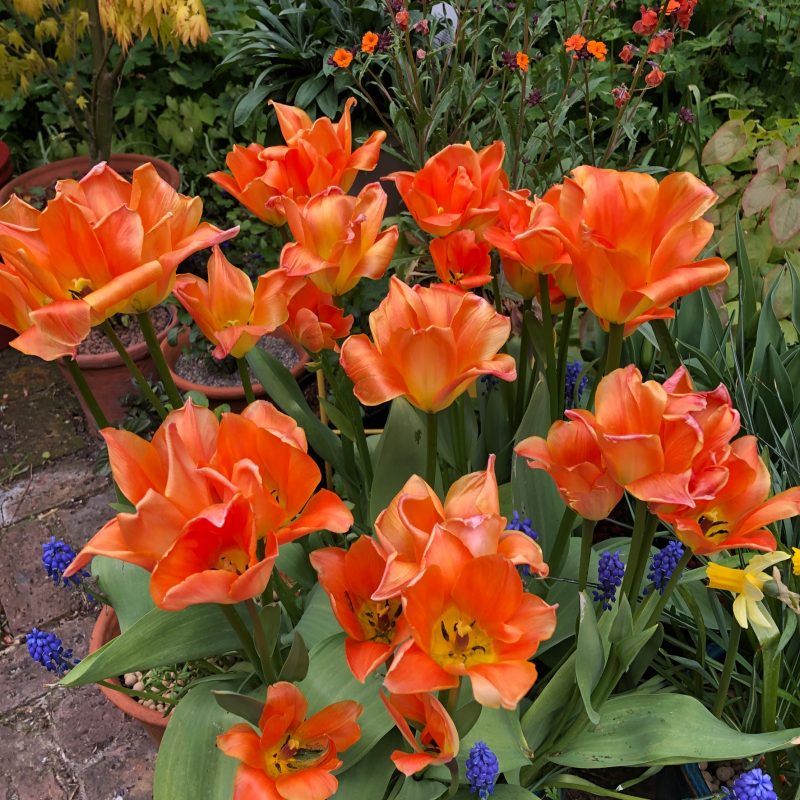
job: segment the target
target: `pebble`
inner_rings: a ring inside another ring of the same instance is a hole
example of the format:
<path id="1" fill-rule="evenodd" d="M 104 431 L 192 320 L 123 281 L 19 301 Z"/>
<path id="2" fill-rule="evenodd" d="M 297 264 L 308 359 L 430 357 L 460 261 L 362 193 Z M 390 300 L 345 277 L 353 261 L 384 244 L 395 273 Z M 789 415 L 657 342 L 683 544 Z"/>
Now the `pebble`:
<path id="1" fill-rule="evenodd" d="M 139 679 L 132 687 L 134 691 L 143 691 L 145 687 L 143 682 Z"/>
<path id="2" fill-rule="evenodd" d="M 132 687 L 137 681 L 137 676 L 133 673 L 126 673 L 123 678 L 124 684 L 128 687 Z"/>
<path id="3" fill-rule="evenodd" d="M 734 776 L 734 772 L 733 768 L 727 765 L 717 767 L 716 773 L 717 779 L 721 782 L 725 782 L 730 780 Z"/>

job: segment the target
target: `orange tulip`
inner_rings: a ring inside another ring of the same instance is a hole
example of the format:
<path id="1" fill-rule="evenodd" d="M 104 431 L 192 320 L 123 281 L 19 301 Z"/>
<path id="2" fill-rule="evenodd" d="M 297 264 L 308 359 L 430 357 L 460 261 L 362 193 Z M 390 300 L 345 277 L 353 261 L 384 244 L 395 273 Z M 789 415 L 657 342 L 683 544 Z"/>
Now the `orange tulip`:
<path id="1" fill-rule="evenodd" d="M 121 513 L 103 527 L 80 552 L 67 571 L 71 574 L 83 567 L 94 555 L 106 555 L 154 571 L 184 530 L 185 526 L 212 506 L 231 503 L 239 494 L 249 503 L 259 540 L 274 534 L 281 544 L 316 530 L 347 531 L 352 523 L 352 515 L 337 496 L 328 490 L 315 491 L 322 475 L 307 451 L 306 437 L 295 421 L 264 400 L 250 404 L 241 415 L 228 412 L 219 423 L 213 412 L 193 405 L 190 399 L 183 408 L 170 412 L 150 442 L 125 430 L 103 429 L 113 477 L 126 498 L 136 507 L 133 513 Z"/>
<path id="2" fill-rule="evenodd" d="M 255 346 L 261 337 L 274 331 L 288 319 L 287 299 L 284 293 L 285 276 L 275 270 L 260 277 L 255 292 L 249 276 L 229 262 L 219 247 L 215 246 L 208 263 L 208 282 L 194 275 L 184 274 L 177 277 L 173 292 L 210 342 L 216 345 L 213 354 L 218 360 L 230 355 L 240 359 Z"/>
<path id="3" fill-rule="evenodd" d="M 529 437 L 518 444 L 514 452 L 528 460 L 528 467 L 546 470 L 555 483 L 562 498 L 569 507 L 586 519 L 598 520 L 606 518 L 622 497 L 623 489 L 610 475 L 603 459 L 593 427 L 583 418 L 589 413 L 579 410 L 565 412 L 571 421 L 557 421 L 551 426 L 546 439 L 536 436 Z"/>
<path id="4" fill-rule="evenodd" d="M 393 693 L 407 694 L 456 688 L 462 677 L 469 676 L 475 700 L 484 706 L 514 709 L 536 680 L 537 672 L 530 660 L 541 641 L 553 635 L 556 622 L 556 608 L 548 605 L 540 598 L 524 592 L 521 579 L 512 563 L 498 554 L 474 558 L 465 547 L 449 547 L 445 557 L 428 566 L 420 578 L 404 590 L 405 614 L 414 638 L 399 647 L 385 680 L 385 687 Z"/>
<path id="5" fill-rule="evenodd" d="M 130 183 L 102 162 L 80 180 L 59 181 L 56 196 L 41 213 L 13 197 L 0 211 L 0 254 L 13 263 L 15 271 L 48 301 L 30 317 L 38 332 L 21 336 L 16 346 L 30 354 L 52 359 L 52 347 L 43 342 L 52 333 L 71 328 L 82 340 L 91 327 L 118 313 L 144 312 L 164 301 L 172 289 L 178 265 L 191 254 L 235 236 L 239 228 L 222 231 L 201 221 L 202 200 L 177 194 L 157 173 L 151 163 L 137 168 Z"/>
<path id="6" fill-rule="evenodd" d="M 208 176 L 264 221 L 274 225 L 282 225 L 287 220 L 283 206 L 285 198 L 290 198 L 299 206 L 304 205 L 310 197 L 333 186 L 341 187 L 346 193 L 352 186 L 358 171 L 372 171 L 377 164 L 381 145 L 387 136 L 384 131 L 374 131 L 362 146 L 353 151 L 350 109 L 357 103 L 354 97 L 346 101 L 341 119 L 336 124 L 326 117 L 312 121 L 302 109 L 272 102 L 286 145 L 264 148 L 254 143 L 245 148 L 237 146 L 225 159 L 233 175 L 222 172 L 214 172 Z"/>
<path id="7" fill-rule="evenodd" d="M 284 327 L 305 349 L 312 353 L 318 353 L 325 349 L 339 351 L 338 341 L 349 335 L 353 322 L 353 315 L 344 315 L 343 310 L 335 305 L 332 296 L 320 290 L 310 279 L 289 279 L 299 282 L 301 287 L 293 293 L 288 303 L 288 320 Z"/>
<path id="8" fill-rule="evenodd" d="M 434 238 L 430 244 L 430 252 L 438 276 L 442 283 L 451 284 L 465 291 L 487 284 L 491 281 L 491 267 L 490 248 L 487 243 L 478 241 L 475 232 L 471 230 L 459 230 L 441 238 Z"/>
<path id="9" fill-rule="evenodd" d="M 496 313 L 487 301 L 471 293 L 460 294 L 440 285 L 427 288 L 420 285 L 410 287 L 392 276 L 388 295 L 370 315 L 369 323 L 373 341 L 363 334 L 349 337 L 342 346 L 341 364 L 355 385 L 354 392 L 363 405 L 376 405 L 402 395 L 422 411 L 434 412 L 446 408 L 481 375 L 489 374 L 510 382 L 516 379 L 515 361 L 510 355 L 497 353 L 510 334 L 510 319 Z"/>
<path id="10" fill-rule="evenodd" d="M 710 240 L 715 227 L 701 217 L 718 199 L 713 191 L 690 173 L 673 173 L 659 183 L 650 175 L 580 166 L 573 170 L 573 177 L 565 179 L 559 200 L 560 215 L 565 220 L 579 220 L 579 233 L 574 237 L 564 237 L 570 255 L 578 294 L 607 330 L 610 323 L 624 324 L 627 334 L 644 321 L 675 316 L 670 304 L 699 288 L 724 281 L 730 272 L 727 263 L 717 257 L 694 261 Z"/>
<path id="11" fill-rule="evenodd" d="M 571 273 L 571 259 L 564 243 L 564 238 L 572 234 L 570 222 L 562 219 L 558 212 L 560 187 L 554 187 L 541 199 L 528 200 L 528 191 L 511 192 L 504 190 L 499 193 L 499 213 L 497 221 L 483 232 L 484 237 L 501 255 L 506 276 L 514 289 L 528 299 L 539 293 L 539 275 L 553 275 L 562 290 L 571 297 L 575 295 L 574 280 Z"/>
<path id="12" fill-rule="evenodd" d="M 452 760 L 458 754 L 459 746 L 458 733 L 452 720 L 442 704 L 430 694 L 399 694 L 387 696 L 380 692 L 381 698 L 403 737 L 413 749 L 413 754 L 397 750 L 392 753 L 391 758 L 397 769 L 405 775 L 410 776 L 425 769 L 429 766 L 444 764 Z M 417 724 L 420 728 L 419 739 L 415 736 L 409 725 L 409 721 Z"/>
<path id="13" fill-rule="evenodd" d="M 434 533 L 455 538 L 475 557 L 496 554 L 502 555 L 515 565 L 527 565 L 535 574 L 547 576 L 548 568 L 538 544 L 522 532 L 506 529 L 507 519 L 500 514 L 498 488 L 494 470 L 495 456 L 491 455 L 486 469 L 462 477 L 452 485 L 442 505 L 432 488 L 420 476 L 412 476 L 374 523 L 376 535 L 386 554 L 386 565 L 380 584 L 373 592 L 372 598 L 385 599 L 395 597 L 427 568 Z"/>
<path id="14" fill-rule="evenodd" d="M 237 724 L 217 738 L 217 746 L 227 755 L 240 761 L 234 783 L 233 800 L 325 800 L 335 794 L 338 788 L 338 781 L 331 773 L 342 764 L 337 754 L 351 746 L 361 737 L 361 729 L 356 721 L 363 711 L 361 704 L 348 700 L 331 704 L 306 720 L 308 702 L 298 688 L 288 682 L 278 682 L 268 687 L 266 702 L 259 721 L 260 733 L 247 723 Z"/>
<path id="15" fill-rule="evenodd" d="M 360 536 L 347 551 L 339 548 L 324 548 L 313 551 L 309 558 L 319 577 L 319 582 L 328 595 L 334 615 L 348 636 L 345 642 L 345 655 L 349 666 L 356 679 L 363 683 L 368 675 L 389 659 L 398 644 L 409 636 L 403 617 L 400 597 L 376 601 L 371 598 L 384 575 L 386 556 L 370 536 Z"/>
<path id="16" fill-rule="evenodd" d="M 348 195 L 335 186 L 313 196 L 303 207 L 287 197 L 284 203 L 288 223 L 296 242 L 285 245 L 281 253 L 280 266 L 291 276 L 309 276 L 321 291 L 336 296 L 344 294 L 354 287 L 362 278 L 377 279 L 383 276 L 393 257 L 399 235 L 397 225 L 380 231 L 388 197 L 377 182 L 365 186 L 356 198 Z"/>
<path id="17" fill-rule="evenodd" d="M 505 151 L 503 141 L 497 141 L 476 153 L 470 143 L 449 145 L 428 160 L 423 168 L 417 172 L 396 172 L 386 178 L 393 180 L 405 204 L 420 228 L 434 236 L 445 236 L 461 228 L 479 230 L 494 221 L 498 213 L 498 191 L 508 186 L 508 179 L 502 168 Z"/>
<path id="18" fill-rule="evenodd" d="M 187 523 L 177 539 L 157 563 L 151 577 L 150 588 L 155 604 L 166 611 L 178 611 L 195 604 L 206 603 L 234 604 L 262 594 L 266 588 L 278 553 L 278 542 L 273 532 L 267 535 L 264 557 L 257 555 L 258 543 L 250 504 L 237 494 L 229 503 L 210 506 Z"/>

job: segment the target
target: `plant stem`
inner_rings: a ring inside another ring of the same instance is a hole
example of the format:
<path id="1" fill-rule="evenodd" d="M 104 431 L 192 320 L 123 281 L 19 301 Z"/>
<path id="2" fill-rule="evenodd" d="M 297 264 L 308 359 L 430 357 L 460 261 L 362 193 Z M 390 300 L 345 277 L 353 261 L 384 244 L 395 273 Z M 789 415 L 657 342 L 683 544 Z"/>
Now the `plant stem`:
<path id="1" fill-rule="evenodd" d="M 566 384 L 566 372 L 572 322 L 576 299 L 571 297 L 566 299 L 560 330 L 558 341 L 557 384 L 560 392 L 559 397 L 559 405 L 557 418 L 561 419 L 566 403 L 566 398 L 565 394 Z"/>
<path id="2" fill-rule="evenodd" d="M 616 369 L 620 366 L 623 340 L 624 338 L 624 324 L 611 323 L 610 326 L 606 352 L 604 374 L 607 375 Z"/>
<path id="3" fill-rule="evenodd" d="M 550 574 L 557 574 L 561 572 L 569 550 L 569 543 L 577 514 L 573 509 L 567 506 L 564 510 L 555 541 L 554 545 L 550 554 L 549 562 Z"/>
<path id="4" fill-rule="evenodd" d="M 667 327 L 666 322 L 662 319 L 651 320 L 651 327 L 655 334 L 662 360 L 668 372 L 672 374 L 683 365 L 676 348 L 675 343 Z"/>
<path id="5" fill-rule="evenodd" d="M 518 426 L 522 419 L 526 405 L 527 395 L 527 375 L 529 366 L 530 354 L 530 333 L 525 318 L 532 313 L 531 308 L 531 299 L 526 299 L 523 303 L 523 320 L 520 345 L 519 367 L 517 383 L 515 413 L 514 422 Z"/>
<path id="6" fill-rule="evenodd" d="M 645 521 L 642 534 L 638 558 L 635 564 L 635 570 L 633 574 L 633 580 L 630 590 L 629 599 L 632 606 L 638 597 L 639 592 L 650 558 L 650 552 L 659 520 L 656 516 L 646 511 L 647 507 L 645 502 Z"/>
<path id="7" fill-rule="evenodd" d="M 141 392 L 162 420 L 166 417 L 167 411 L 145 377 L 128 352 L 114 330 L 108 318 L 101 325 L 102 330 L 114 347 L 123 362 L 135 380 Z"/>
<path id="8" fill-rule="evenodd" d="M 448 800 L 455 797 L 458 792 L 460 782 L 459 777 L 459 769 L 457 760 L 453 757 L 446 765 L 450 771 L 451 779 L 449 790 L 445 796 L 444 794 L 444 800 Z"/>
<path id="9" fill-rule="evenodd" d="M 236 358 L 237 367 L 244 392 L 246 401 L 249 404 L 254 403 L 256 399 L 254 393 L 249 373 L 248 365 L 244 358 Z"/>
<path id="10" fill-rule="evenodd" d="M 80 394 L 90 411 L 99 429 L 110 427 L 110 423 L 101 408 L 93 394 L 85 378 L 76 361 L 70 357 L 64 357 L 63 362 L 68 370 L 72 379 Z"/>
<path id="11" fill-rule="evenodd" d="M 762 682 L 761 709 L 761 733 L 776 731 L 777 703 L 781 669 L 781 656 L 777 646 L 778 642 L 777 635 L 762 646 Z M 773 752 L 766 754 L 768 773 L 773 776 L 778 775 L 777 760 L 776 754 Z"/>
<path id="12" fill-rule="evenodd" d="M 244 654 L 253 667 L 263 679 L 262 664 L 249 631 L 233 605 L 225 604 L 219 604 L 219 608 L 221 609 L 227 620 L 241 642 Z"/>
<path id="13" fill-rule="evenodd" d="M 148 313 L 143 312 L 136 315 L 150 354 L 163 384 L 173 410 L 181 408 L 183 404 L 181 396 L 177 389 L 159 344 L 156 332 Z"/>
<path id="14" fill-rule="evenodd" d="M 741 626 L 734 620 L 730 634 L 722 673 L 720 677 L 716 695 L 712 711 L 717 718 L 721 718 L 725 703 L 726 703 L 732 674 L 738 653 L 739 643 L 741 636 Z"/>
<path id="15" fill-rule="evenodd" d="M 265 680 L 269 684 L 275 683 L 277 678 L 272 661 L 272 654 L 277 644 L 268 642 L 266 636 L 259 614 L 257 607 L 252 599 L 248 599 L 244 603 L 253 624 L 255 648 L 259 658 Z"/>
<path id="16" fill-rule="evenodd" d="M 291 589 L 286 583 L 278 570 L 274 567 L 272 575 L 275 589 L 281 602 L 286 610 L 293 625 L 298 623 L 302 615 L 302 611 L 297 605 L 296 599 Z"/>
<path id="17" fill-rule="evenodd" d="M 644 501 L 636 500 L 634 523 L 628 557 L 621 588 L 621 593 L 631 597 L 632 591 L 638 591 L 638 586 L 632 590 L 642 547 L 646 520 L 648 514 L 647 505 Z"/>
<path id="18" fill-rule="evenodd" d="M 557 419 L 559 405 L 556 368 L 553 321 L 551 308 L 548 275 L 539 274 L 539 281 L 540 295 L 539 299 L 542 313 L 543 336 L 545 348 L 545 368 L 549 393 L 551 422 Z"/>
<path id="19" fill-rule="evenodd" d="M 426 416 L 427 425 L 426 438 L 427 455 L 426 456 L 426 470 L 425 477 L 428 484 L 435 489 L 435 485 L 437 462 L 437 452 L 438 420 L 436 412 L 428 412 Z"/>
<path id="20" fill-rule="evenodd" d="M 596 524 L 595 520 L 584 519 L 582 523 L 581 549 L 580 554 L 579 581 L 579 591 L 584 591 L 587 586 L 594 530 Z"/>

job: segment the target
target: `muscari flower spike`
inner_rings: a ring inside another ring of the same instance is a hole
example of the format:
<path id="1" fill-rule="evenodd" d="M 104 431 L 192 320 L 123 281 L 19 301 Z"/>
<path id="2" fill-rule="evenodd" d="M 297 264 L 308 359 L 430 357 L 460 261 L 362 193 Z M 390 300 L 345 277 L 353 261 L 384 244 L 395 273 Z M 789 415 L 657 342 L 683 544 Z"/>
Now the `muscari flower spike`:
<path id="1" fill-rule="evenodd" d="M 771 777 L 759 768 L 754 768 L 740 775 L 734 782 L 731 790 L 725 789 L 724 796 L 734 800 L 779 800 L 774 788 Z"/>
<path id="2" fill-rule="evenodd" d="M 51 672 L 55 673 L 60 677 L 79 663 L 79 659 L 74 659 L 72 649 L 65 649 L 60 638 L 53 634 L 34 628 L 26 635 L 26 644 L 30 657 Z"/>
<path id="3" fill-rule="evenodd" d="M 598 566 L 598 589 L 593 590 L 593 597 L 595 601 L 602 600 L 602 609 L 609 610 L 616 599 L 616 590 L 622 583 L 625 567 L 619 555 L 620 550 L 613 551 L 606 551 L 601 554 Z"/>
<path id="4" fill-rule="evenodd" d="M 82 579 L 90 577 L 88 571 L 82 570 L 67 579 L 62 575 L 69 565 L 76 558 L 76 553 L 68 543 L 51 535 L 49 540 L 42 544 L 42 556 L 41 560 L 49 578 L 57 585 L 62 582 L 64 587 L 79 586 Z"/>
<path id="5" fill-rule="evenodd" d="M 476 794 L 480 800 L 485 800 L 494 792 L 494 788 L 499 772 L 499 765 L 497 757 L 484 741 L 477 741 L 470 750 L 466 763 L 466 776 L 470 786 L 471 793 Z"/>
<path id="6" fill-rule="evenodd" d="M 654 589 L 662 594 L 679 562 L 684 553 L 684 548 L 681 542 L 677 541 L 672 541 L 664 548 L 653 556 L 650 563 L 650 570 L 647 576 L 648 580 L 654 584 Z M 644 594 L 648 594 L 649 588 L 644 590 Z"/>
<path id="7" fill-rule="evenodd" d="M 571 360 L 567 366 L 565 380 L 565 408 L 570 409 L 574 408 L 579 403 L 588 382 L 588 378 L 586 375 L 580 376 L 583 369 L 583 363 L 579 360 Z"/>
<path id="8" fill-rule="evenodd" d="M 533 529 L 531 520 L 527 517 L 520 519 L 519 512 L 514 510 L 511 519 L 507 522 L 506 530 L 520 531 L 535 541 L 539 538 L 538 533 Z M 521 577 L 529 577 L 531 574 L 530 567 L 526 565 L 518 567 Z"/>

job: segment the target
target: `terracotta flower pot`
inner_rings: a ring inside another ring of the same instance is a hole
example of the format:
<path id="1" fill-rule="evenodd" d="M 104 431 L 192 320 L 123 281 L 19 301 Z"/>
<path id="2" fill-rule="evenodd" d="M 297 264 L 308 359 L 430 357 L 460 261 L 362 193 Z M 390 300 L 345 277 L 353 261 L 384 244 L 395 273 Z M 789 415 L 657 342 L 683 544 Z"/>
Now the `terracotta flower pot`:
<path id="1" fill-rule="evenodd" d="M 161 741 L 169 720 L 161 712 L 145 707 L 130 696 L 103 686 L 99 686 L 100 691 L 105 695 L 110 702 L 128 716 L 133 718 L 139 722 L 158 745 Z M 104 605 L 92 631 L 89 649 L 90 654 L 94 652 L 120 634 L 119 622 L 113 608 Z M 116 678 L 110 678 L 109 683 L 120 684 Z"/>
<path id="2" fill-rule="evenodd" d="M 176 344 L 171 346 L 165 337 L 161 343 L 161 347 L 173 378 L 178 389 L 184 393 L 192 391 L 199 392 L 208 397 L 213 405 L 227 403 L 235 413 L 241 412 L 247 405 L 242 384 L 224 387 L 196 384 L 182 377 L 175 372 L 175 365 L 183 349 L 189 342 L 189 331 L 185 329 L 179 333 Z M 298 363 L 290 370 L 297 381 L 304 373 L 308 360 L 308 355 L 298 342 L 282 330 L 278 329 L 270 335 L 280 338 L 289 343 L 295 350 L 299 357 Z M 257 398 L 266 396 L 266 392 L 261 384 L 253 381 L 253 392 Z"/>
<path id="3" fill-rule="evenodd" d="M 0 205 L 6 202 L 12 194 L 20 190 L 35 188 L 48 188 L 55 180 L 81 177 L 87 173 L 91 167 L 91 162 L 88 156 L 78 156 L 72 158 L 55 161 L 26 172 L 11 180 L 0 189 Z M 112 154 L 108 162 L 111 167 L 119 172 L 131 172 L 136 168 L 147 162 L 153 163 L 159 175 L 177 190 L 180 185 L 180 174 L 173 166 L 158 158 L 139 154 Z M 2 152 L 0 152 L 0 175 L 2 170 Z M 0 186 L 4 182 L 0 177 Z"/>
<path id="4" fill-rule="evenodd" d="M 7 145 L 0 140 L 0 187 L 6 184 L 11 178 L 13 174 L 13 163 L 10 151 Z"/>
<path id="5" fill-rule="evenodd" d="M 116 351 L 112 351 L 96 354 L 78 354 L 76 361 L 98 403 L 111 425 L 124 421 L 126 410 L 121 403 L 121 398 L 133 391 L 131 374 Z M 157 372 L 145 342 L 141 341 L 127 348 L 127 352 L 145 376 L 153 381 L 157 378 Z M 78 398 L 90 429 L 95 431 L 97 427 L 91 413 L 74 384 L 66 368 L 59 361 L 59 368 Z M 169 306 L 171 317 L 168 326 L 158 333 L 159 342 L 164 342 L 168 332 L 177 322 L 177 313 L 174 306 Z"/>

